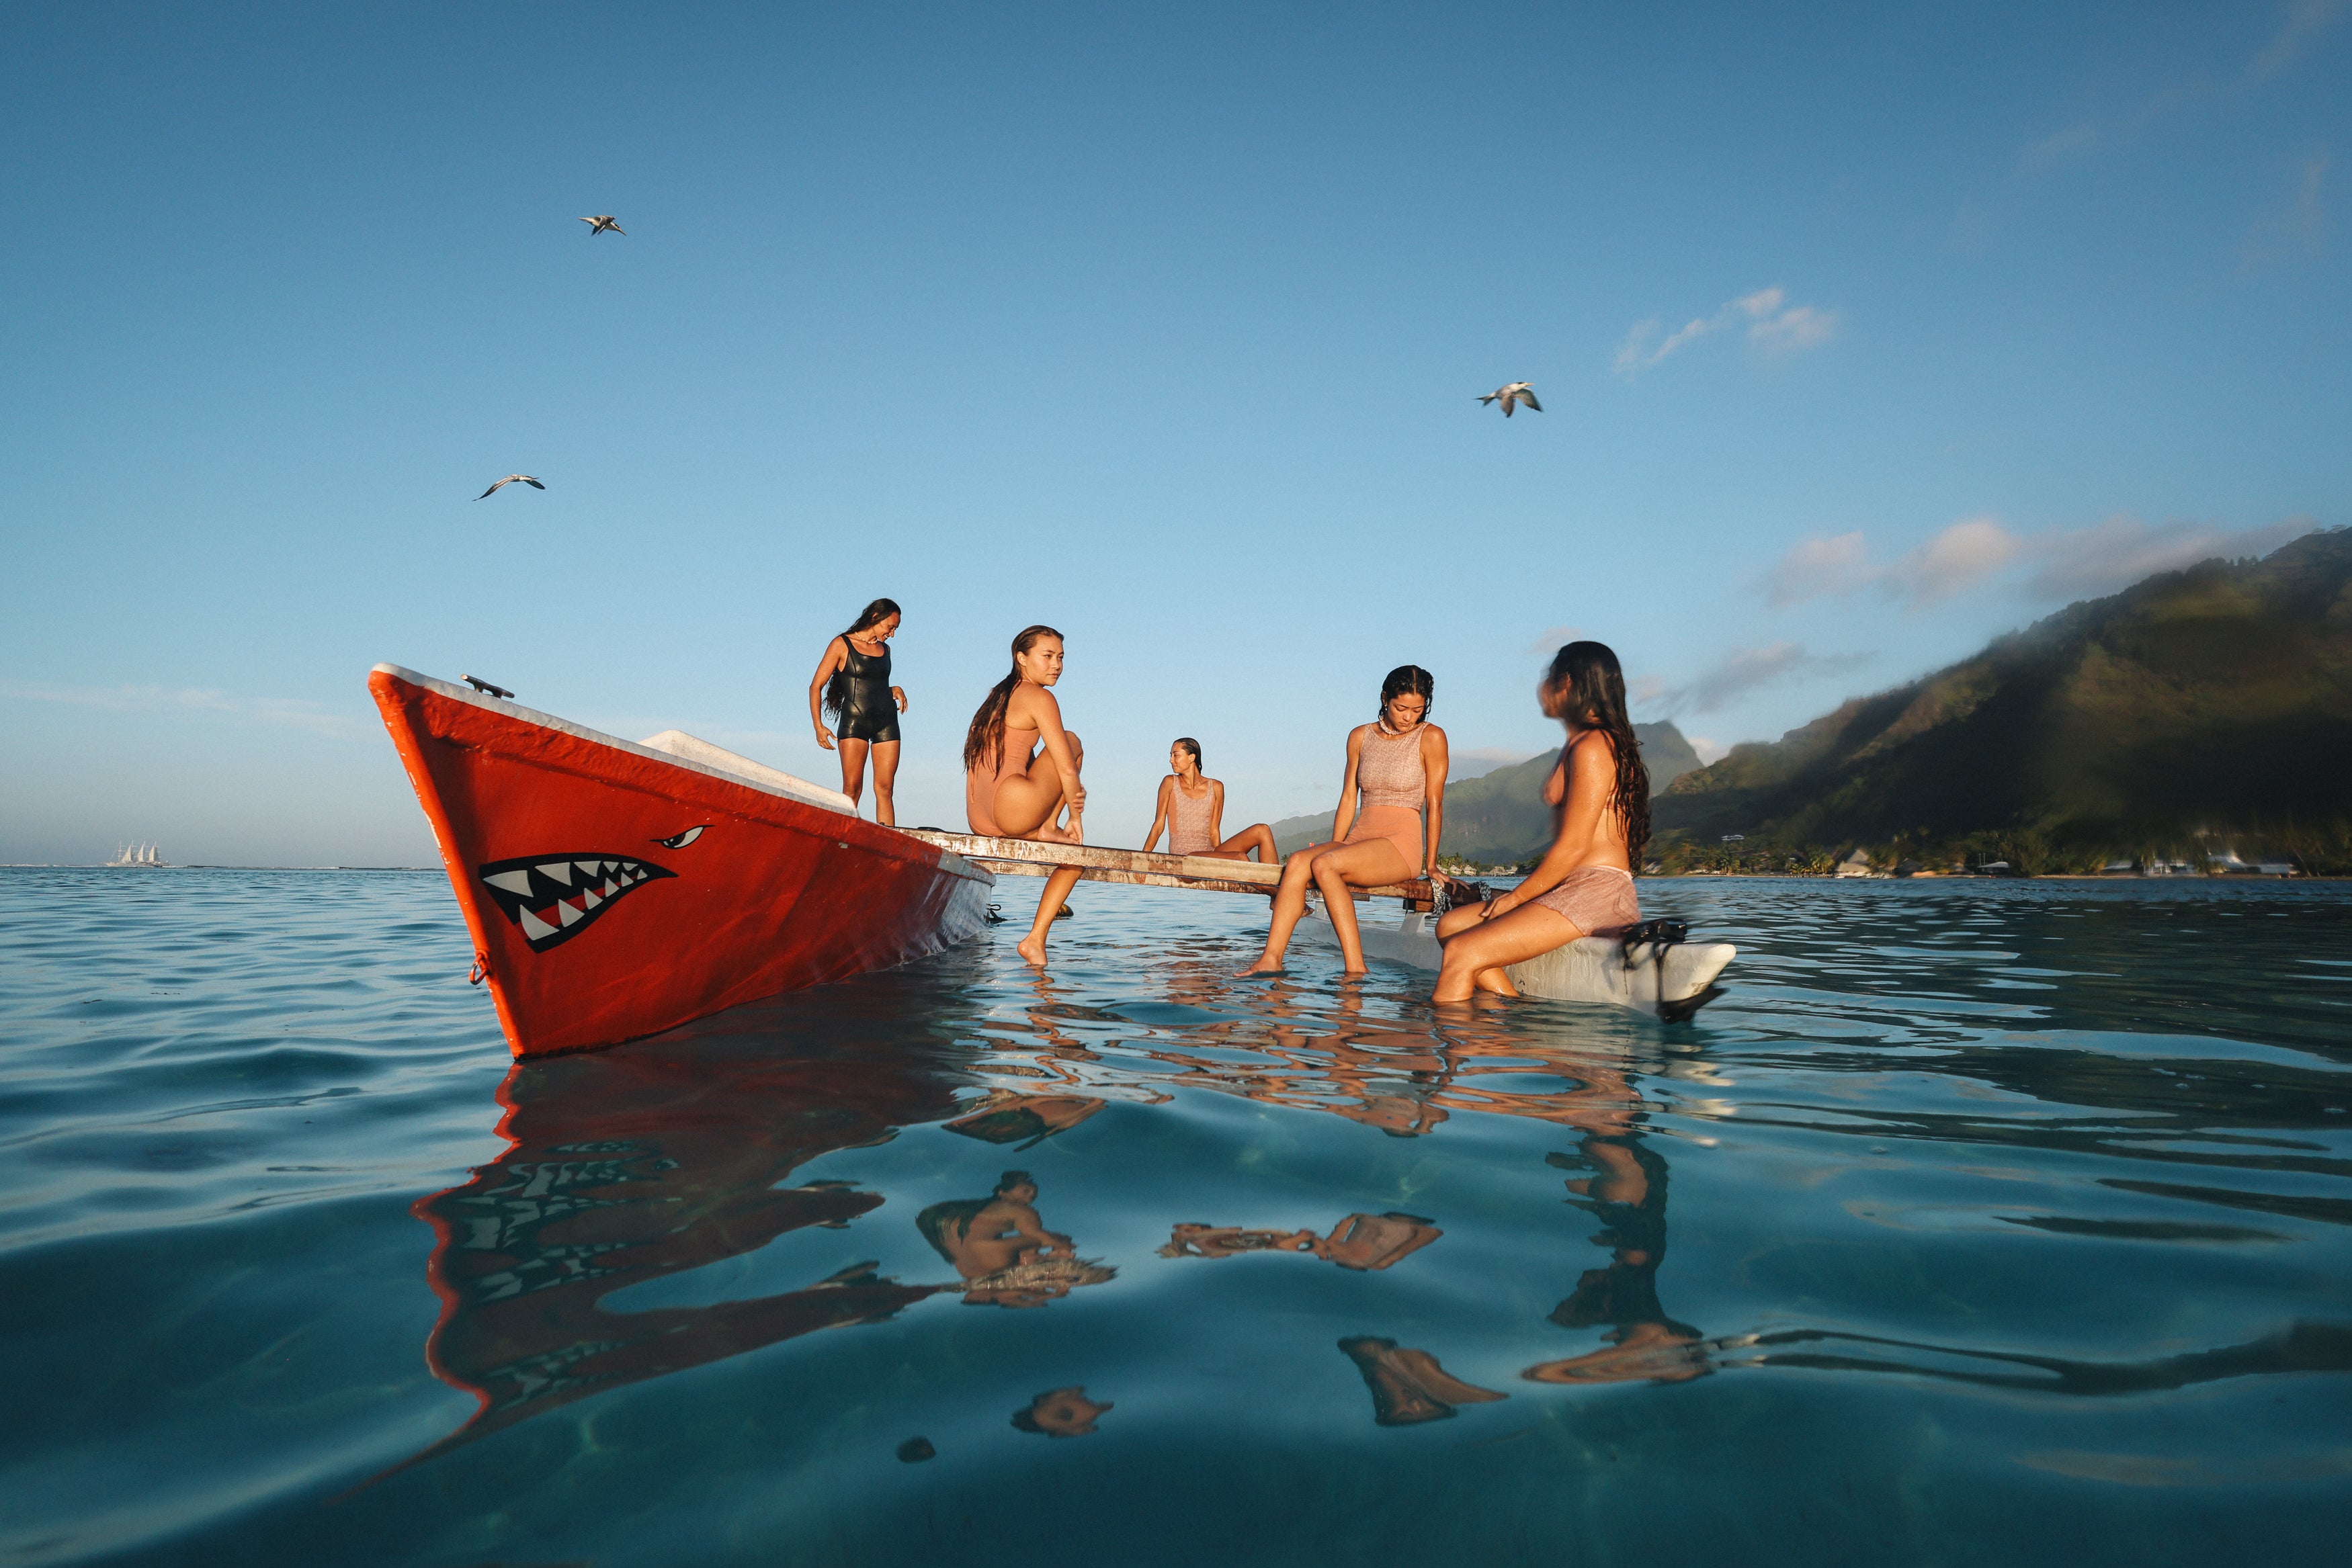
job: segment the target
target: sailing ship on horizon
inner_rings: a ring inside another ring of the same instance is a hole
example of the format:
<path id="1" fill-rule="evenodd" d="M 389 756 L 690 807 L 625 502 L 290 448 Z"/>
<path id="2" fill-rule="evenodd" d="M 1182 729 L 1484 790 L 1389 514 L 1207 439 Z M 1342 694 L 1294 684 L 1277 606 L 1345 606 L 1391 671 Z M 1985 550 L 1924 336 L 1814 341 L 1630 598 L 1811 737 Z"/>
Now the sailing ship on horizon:
<path id="1" fill-rule="evenodd" d="M 120 844 L 117 856 L 104 864 L 110 867 L 163 868 L 171 866 L 171 862 L 161 857 L 154 842 Z"/>

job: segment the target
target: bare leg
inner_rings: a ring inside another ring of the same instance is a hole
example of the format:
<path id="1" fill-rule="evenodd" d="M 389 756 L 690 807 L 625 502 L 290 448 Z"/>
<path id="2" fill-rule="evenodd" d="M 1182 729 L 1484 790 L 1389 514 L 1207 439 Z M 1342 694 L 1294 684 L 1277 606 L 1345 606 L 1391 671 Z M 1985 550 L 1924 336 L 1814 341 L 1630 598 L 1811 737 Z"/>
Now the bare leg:
<path id="1" fill-rule="evenodd" d="M 1066 828 L 1055 823 L 1066 803 L 1062 780 L 1050 755 L 1041 748 L 1025 772 L 1008 775 L 998 783 L 992 811 L 1006 836 L 1046 842 L 1083 842 L 1082 822 L 1075 816 Z M 1076 732 L 1067 732 L 1074 763 L 1082 773 L 1084 758 L 1083 746 Z"/>
<path id="2" fill-rule="evenodd" d="M 1197 852 L 1205 857 L 1247 861 L 1255 849 L 1258 862 L 1271 865 L 1282 863 L 1270 826 L 1259 822 L 1229 837 L 1213 850 Z"/>
<path id="3" fill-rule="evenodd" d="M 1055 868 L 1047 877 L 1031 932 L 1015 947 L 1029 963 L 1043 967 L 1046 961 L 1046 936 L 1064 902 L 1079 879 L 1079 869 L 1073 867 Z"/>
<path id="4" fill-rule="evenodd" d="M 1486 904 L 1456 906 L 1440 917 L 1435 933 L 1442 944 L 1487 919 Z M 1503 968 L 1487 968 L 1476 972 L 1474 980 L 1476 989 L 1505 997 L 1517 997 L 1518 993 Z"/>
<path id="5" fill-rule="evenodd" d="M 1514 994 L 1500 988 L 1509 985 L 1503 968 L 1557 948 L 1584 934 L 1575 924 L 1544 904 L 1530 904 L 1459 931 L 1445 941 L 1443 966 L 1432 999 L 1442 1003 L 1469 1000 L 1474 988 Z M 1496 983 L 1483 983 L 1490 970 Z"/>
<path id="6" fill-rule="evenodd" d="M 1273 900 L 1269 935 L 1262 957 L 1240 975 L 1278 972 L 1291 935 L 1304 913 L 1307 889 L 1315 859 L 1339 846 L 1329 843 L 1315 845 L 1294 853 L 1284 865 L 1282 878 Z"/>
<path id="7" fill-rule="evenodd" d="M 1344 974 L 1361 974 L 1367 971 L 1352 896 L 1352 886 L 1375 886 L 1409 880 L 1413 873 L 1400 851 L 1386 839 L 1375 839 L 1342 847 L 1318 859 L 1311 870 L 1311 877 L 1325 898 L 1325 908 L 1342 948 Z"/>
<path id="8" fill-rule="evenodd" d="M 868 741 L 836 736 L 836 744 L 843 779 L 842 792 L 849 797 L 855 806 L 861 800 L 866 763 L 869 748 Z"/>
<path id="9" fill-rule="evenodd" d="M 883 825 L 895 826 L 894 782 L 902 744 L 895 739 L 871 743 L 872 771 L 877 805 L 877 821 Z"/>

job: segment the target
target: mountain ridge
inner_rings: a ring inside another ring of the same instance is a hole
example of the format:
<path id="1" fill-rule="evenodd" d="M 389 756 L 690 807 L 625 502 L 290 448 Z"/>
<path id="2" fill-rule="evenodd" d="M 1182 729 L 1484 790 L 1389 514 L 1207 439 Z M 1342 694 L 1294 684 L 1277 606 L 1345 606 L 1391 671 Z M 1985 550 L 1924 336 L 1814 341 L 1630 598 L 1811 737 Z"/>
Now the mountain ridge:
<path id="1" fill-rule="evenodd" d="M 2145 579 L 2116 594 L 2074 603 L 1950 665 L 1898 686 L 1853 699 L 1773 742 L 1743 743 L 1716 763 L 1680 777 L 1654 803 L 1661 842 L 1703 843 L 1730 832 L 1782 843 L 1944 842 L 2005 833 L 2076 857 L 2231 831 L 2273 840 L 2344 841 L 2352 801 L 2352 529 L 2311 532 L 2257 559 L 2213 560 Z"/>

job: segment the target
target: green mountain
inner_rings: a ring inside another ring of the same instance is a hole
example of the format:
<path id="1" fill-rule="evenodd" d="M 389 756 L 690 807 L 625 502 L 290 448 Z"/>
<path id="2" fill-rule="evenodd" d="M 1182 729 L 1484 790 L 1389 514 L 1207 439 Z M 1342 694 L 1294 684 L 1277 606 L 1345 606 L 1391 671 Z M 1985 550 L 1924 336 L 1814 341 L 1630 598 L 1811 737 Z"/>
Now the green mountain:
<path id="1" fill-rule="evenodd" d="M 2352 846 L 2352 532 L 2340 528 L 2308 534 L 2259 560 L 2215 561 L 2149 578 L 2112 597 L 2076 603 L 1954 665 L 1893 690 L 1858 698 L 1775 742 L 1743 745 L 1712 766 L 1684 776 L 1655 802 L 1661 838 L 1714 846 L 1726 832 L 1796 844 L 2015 844 L 2046 866 L 2231 833 L 2305 857 L 2308 870 Z"/>
<path id="2" fill-rule="evenodd" d="M 1465 781 L 1447 784 L 1442 850 L 1477 862 L 1519 861 L 1541 851 L 1553 831 L 1549 810 L 1538 794 L 1558 754 L 1550 751 Z M 1670 722 L 1635 726 L 1654 793 L 1702 765 L 1677 727 Z M 1279 850 L 1286 854 L 1327 838 L 1334 814 L 1326 811 L 1272 823 Z"/>

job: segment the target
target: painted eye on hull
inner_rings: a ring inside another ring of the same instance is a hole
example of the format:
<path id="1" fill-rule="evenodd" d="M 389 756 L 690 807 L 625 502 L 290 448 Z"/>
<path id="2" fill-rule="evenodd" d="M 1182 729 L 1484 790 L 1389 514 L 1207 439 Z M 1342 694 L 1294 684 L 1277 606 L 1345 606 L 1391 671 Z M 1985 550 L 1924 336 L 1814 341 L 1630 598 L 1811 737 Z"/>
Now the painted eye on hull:
<path id="1" fill-rule="evenodd" d="M 706 830 L 707 824 L 696 826 L 671 836 L 654 840 L 658 843 L 667 848 L 677 849 L 691 845 Z"/>

